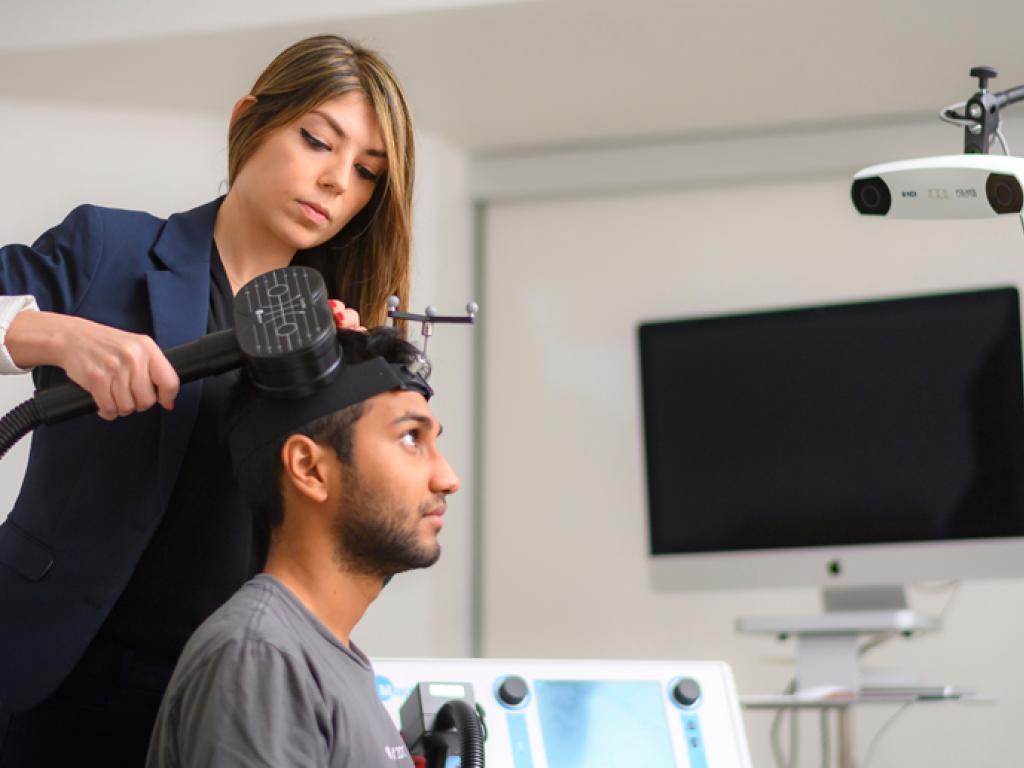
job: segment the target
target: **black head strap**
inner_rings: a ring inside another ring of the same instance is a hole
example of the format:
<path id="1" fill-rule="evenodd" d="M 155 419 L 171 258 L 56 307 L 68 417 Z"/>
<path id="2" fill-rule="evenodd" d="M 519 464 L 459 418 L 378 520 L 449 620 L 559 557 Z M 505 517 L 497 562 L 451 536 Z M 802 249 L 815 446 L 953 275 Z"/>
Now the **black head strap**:
<path id="1" fill-rule="evenodd" d="M 339 372 L 330 383 L 310 395 L 294 399 L 258 394 L 255 404 L 230 429 L 228 438 L 234 471 L 236 476 L 247 460 L 260 449 L 292 433 L 311 422 L 382 393 L 396 390 L 417 391 L 429 400 L 433 392 L 420 372 L 420 361 L 407 365 L 390 363 L 380 356 L 352 365 L 341 364 Z"/>

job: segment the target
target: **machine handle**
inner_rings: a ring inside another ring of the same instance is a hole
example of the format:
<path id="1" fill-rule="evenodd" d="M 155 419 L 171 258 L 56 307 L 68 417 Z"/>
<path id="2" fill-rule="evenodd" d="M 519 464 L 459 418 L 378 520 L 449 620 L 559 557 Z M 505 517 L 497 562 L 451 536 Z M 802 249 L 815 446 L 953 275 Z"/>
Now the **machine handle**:
<path id="1" fill-rule="evenodd" d="M 166 356 L 183 384 L 240 367 L 243 358 L 233 329 L 227 329 L 197 339 L 166 351 Z M 53 424 L 77 416 L 95 412 L 96 406 L 94 399 L 88 392 L 73 382 L 68 382 L 57 386 L 37 391 L 33 398 L 43 424 Z"/>

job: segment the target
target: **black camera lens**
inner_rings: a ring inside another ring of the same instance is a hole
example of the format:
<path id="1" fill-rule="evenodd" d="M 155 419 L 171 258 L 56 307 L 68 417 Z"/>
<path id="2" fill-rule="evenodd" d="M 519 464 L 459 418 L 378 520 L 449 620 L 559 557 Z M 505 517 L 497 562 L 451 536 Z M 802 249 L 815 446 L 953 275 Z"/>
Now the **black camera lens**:
<path id="1" fill-rule="evenodd" d="M 1011 213 L 1019 213 L 1024 207 L 1024 192 L 1018 179 L 1014 175 L 993 173 L 988 176 L 986 184 L 986 192 L 988 201 L 993 210 L 998 214 Z"/>
<path id="2" fill-rule="evenodd" d="M 854 180 L 851 191 L 853 203 L 858 212 L 865 215 L 886 215 L 891 208 L 891 193 L 885 182 L 879 176 Z"/>

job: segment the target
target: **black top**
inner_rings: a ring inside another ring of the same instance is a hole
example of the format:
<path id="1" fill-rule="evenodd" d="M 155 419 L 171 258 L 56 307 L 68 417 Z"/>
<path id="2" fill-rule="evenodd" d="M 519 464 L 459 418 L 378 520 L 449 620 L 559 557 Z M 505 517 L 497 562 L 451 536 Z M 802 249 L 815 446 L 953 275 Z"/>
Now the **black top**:
<path id="1" fill-rule="evenodd" d="M 243 584 L 263 567 L 268 538 L 257 529 L 235 486 L 227 444 L 221 434 L 221 420 L 231 388 L 239 378 L 239 370 L 204 379 L 198 413 L 180 473 L 163 518 L 141 558 L 129 582 L 99 634 L 98 639 L 173 664 L 193 631 Z M 211 282 L 207 333 L 233 327 L 233 295 L 215 244 L 211 247 Z"/>

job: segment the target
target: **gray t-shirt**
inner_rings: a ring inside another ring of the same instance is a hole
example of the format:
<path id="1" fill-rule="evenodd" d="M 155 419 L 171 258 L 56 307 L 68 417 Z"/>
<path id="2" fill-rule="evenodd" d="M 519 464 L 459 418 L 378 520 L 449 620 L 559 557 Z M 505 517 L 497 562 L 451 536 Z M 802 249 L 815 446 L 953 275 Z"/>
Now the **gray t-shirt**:
<path id="1" fill-rule="evenodd" d="M 263 574 L 252 579 L 197 629 L 187 644 L 173 674 L 152 735 L 147 760 L 148 768 L 252 767 L 411 768 L 413 764 L 397 730 L 377 696 L 373 671 L 367 657 L 354 646 L 346 647 L 306 609 L 296 596 L 273 577 Z"/>

